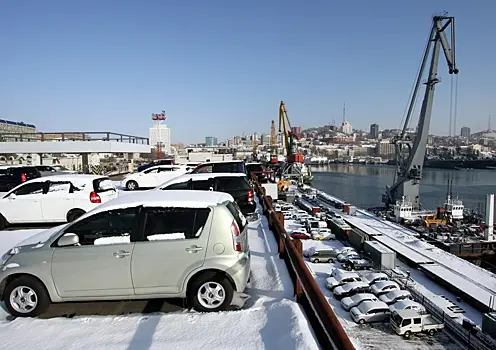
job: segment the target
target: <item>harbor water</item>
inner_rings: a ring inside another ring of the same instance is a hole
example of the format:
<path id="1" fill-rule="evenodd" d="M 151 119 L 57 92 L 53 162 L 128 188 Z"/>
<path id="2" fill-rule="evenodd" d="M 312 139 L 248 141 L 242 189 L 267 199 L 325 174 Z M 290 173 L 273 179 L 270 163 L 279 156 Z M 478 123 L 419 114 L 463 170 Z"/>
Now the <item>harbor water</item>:
<path id="1" fill-rule="evenodd" d="M 392 184 L 396 167 L 385 165 L 329 164 L 324 166 L 312 166 L 313 177 L 312 186 L 351 203 L 359 207 L 366 208 L 381 206 L 381 197 L 387 186 Z M 496 170 L 447 170 L 427 168 L 424 171 L 424 177 L 421 183 L 421 192 L 420 196 L 422 205 L 425 209 L 434 209 L 439 206 L 443 206 L 446 195 L 448 179 L 452 178 L 452 197 L 463 200 L 465 207 L 471 209 L 484 210 L 486 193 L 496 193 Z"/>

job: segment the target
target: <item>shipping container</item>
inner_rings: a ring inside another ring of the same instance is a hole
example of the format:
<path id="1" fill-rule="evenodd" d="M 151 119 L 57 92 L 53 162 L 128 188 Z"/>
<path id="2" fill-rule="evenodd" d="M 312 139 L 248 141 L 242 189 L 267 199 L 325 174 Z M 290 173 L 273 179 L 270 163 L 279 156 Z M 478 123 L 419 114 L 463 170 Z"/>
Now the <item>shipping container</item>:
<path id="1" fill-rule="evenodd" d="M 357 229 L 353 228 L 349 233 L 349 239 L 350 245 L 359 251 L 363 251 L 363 246 L 365 241 L 369 239 L 368 235 L 365 234 L 361 231 Z"/>
<path id="2" fill-rule="evenodd" d="M 370 258 L 378 268 L 385 269 L 394 269 L 396 266 L 396 252 L 376 241 L 364 241 L 364 251 Z"/>

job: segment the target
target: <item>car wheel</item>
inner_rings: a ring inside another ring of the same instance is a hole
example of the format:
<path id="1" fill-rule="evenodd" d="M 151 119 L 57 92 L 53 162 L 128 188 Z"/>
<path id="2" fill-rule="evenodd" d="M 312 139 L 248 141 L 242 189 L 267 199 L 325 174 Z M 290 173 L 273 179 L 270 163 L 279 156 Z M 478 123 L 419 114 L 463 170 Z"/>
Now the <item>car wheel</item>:
<path id="1" fill-rule="evenodd" d="M 50 301 L 49 296 L 43 284 L 33 277 L 27 276 L 22 276 L 15 279 L 7 285 L 4 294 L 5 300 L 5 304 L 10 314 L 17 317 L 34 317 L 40 315 L 49 307 Z"/>
<path id="2" fill-rule="evenodd" d="M 133 180 L 131 180 L 127 182 L 126 185 L 127 190 L 131 190 L 130 191 L 138 189 L 138 187 L 139 187 L 137 182 Z"/>
<path id="3" fill-rule="evenodd" d="M 8 223 L 7 222 L 3 216 L 3 215 L 0 214 L 0 230 L 2 230 L 6 228 Z"/>
<path id="4" fill-rule="evenodd" d="M 428 333 L 430 336 L 434 336 L 435 335 L 435 331 L 436 330 L 432 329 L 428 331 Z"/>
<path id="5" fill-rule="evenodd" d="M 360 319 L 358 323 L 363 325 L 364 323 L 365 325 L 365 320 L 364 319 Z"/>
<path id="6" fill-rule="evenodd" d="M 411 333 L 410 331 L 409 331 L 407 331 L 404 333 L 404 337 L 408 339 L 409 337 L 410 339 Z"/>
<path id="7" fill-rule="evenodd" d="M 74 209 L 70 211 L 69 212 L 67 215 L 67 222 L 71 222 L 77 219 L 81 216 L 85 214 L 85 211 L 81 209 Z"/>
<path id="8" fill-rule="evenodd" d="M 234 293 L 234 289 L 233 287 L 227 278 L 217 273 L 210 272 L 201 275 L 197 279 L 193 281 L 188 292 L 188 302 L 191 307 L 197 311 L 202 312 L 212 312 L 223 311 L 228 309 L 232 301 Z"/>
<path id="9" fill-rule="evenodd" d="M 318 259 L 314 259 L 313 263 L 314 261 L 314 263 L 318 263 L 321 261 Z"/>

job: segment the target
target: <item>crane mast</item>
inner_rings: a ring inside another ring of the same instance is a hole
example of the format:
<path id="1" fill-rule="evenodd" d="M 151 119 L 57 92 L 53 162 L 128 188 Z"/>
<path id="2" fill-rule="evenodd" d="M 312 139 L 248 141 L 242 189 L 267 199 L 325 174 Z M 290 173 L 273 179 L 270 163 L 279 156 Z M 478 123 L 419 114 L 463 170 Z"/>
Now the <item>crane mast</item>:
<path id="1" fill-rule="evenodd" d="M 394 204 L 399 200 L 405 198 L 412 202 L 414 209 L 420 209 L 420 181 L 422 177 L 423 166 L 426 150 L 434 96 L 435 85 L 441 80 L 437 77 L 440 51 L 443 50 L 448 67 L 449 74 L 458 74 L 455 59 L 455 36 L 454 17 L 442 16 L 434 16 L 429 36 L 418 75 L 401 134 L 394 139 L 397 171 L 394 184 L 386 189 L 382 199 L 387 207 Z M 429 73 L 425 83 L 426 87 L 420 113 L 416 134 L 413 140 L 406 134 L 411 118 L 431 49 L 432 49 Z M 446 31 L 450 26 L 451 32 L 451 46 L 448 40 Z"/>

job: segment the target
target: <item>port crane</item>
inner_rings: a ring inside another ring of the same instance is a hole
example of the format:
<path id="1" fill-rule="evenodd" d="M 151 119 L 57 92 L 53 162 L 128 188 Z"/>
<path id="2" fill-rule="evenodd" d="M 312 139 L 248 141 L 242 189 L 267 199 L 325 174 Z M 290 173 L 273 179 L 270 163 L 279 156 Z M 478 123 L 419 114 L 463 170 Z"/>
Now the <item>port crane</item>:
<path id="1" fill-rule="evenodd" d="M 275 121 L 273 119 L 271 122 L 270 143 L 270 162 L 273 163 L 278 163 L 278 145 L 276 133 Z"/>
<path id="2" fill-rule="evenodd" d="M 434 96 L 435 85 L 440 81 L 437 75 L 438 71 L 439 57 L 442 48 L 448 67 L 449 74 L 458 74 L 455 58 L 455 24 L 454 17 L 449 17 L 445 14 L 433 16 L 432 25 L 420 68 L 417 77 L 401 134 L 394 138 L 397 172 L 392 186 L 387 186 L 386 191 L 382 199 L 387 208 L 406 197 L 412 203 L 413 209 L 417 210 L 421 209 L 420 198 L 420 183 L 426 150 Z M 424 83 L 426 85 L 417 128 L 416 135 L 413 140 L 407 135 L 407 131 L 420 87 L 422 78 L 426 67 L 431 49 L 432 49 L 429 72 L 427 79 Z M 450 45 L 446 32 L 449 28 L 451 29 Z"/>
<path id="3" fill-rule="evenodd" d="M 282 176 L 290 179 L 295 179 L 302 183 L 309 183 L 312 179 L 310 171 L 304 164 L 304 156 L 296 151 L 296 140 L 299 140 L 299 135 L 293 132 L 291 126 L 284 101 L 281 101 L 279 108 L 279 132 L 283 133 L 284 144 L 286 156 L 286 163 L 281 167 L 280 173 Z"/>

